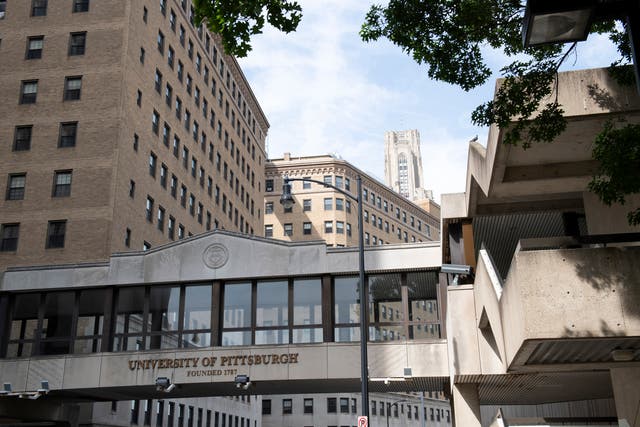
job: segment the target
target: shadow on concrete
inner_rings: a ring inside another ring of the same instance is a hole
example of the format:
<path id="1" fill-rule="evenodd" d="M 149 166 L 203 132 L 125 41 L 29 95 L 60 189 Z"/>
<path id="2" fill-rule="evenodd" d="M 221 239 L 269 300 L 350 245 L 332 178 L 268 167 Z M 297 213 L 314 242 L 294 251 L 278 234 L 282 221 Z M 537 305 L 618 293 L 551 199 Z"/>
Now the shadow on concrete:
<path id="1" fill-rule="evenodd" d="M 609 92 L 603 89 L 597 84 L 591 84 L 587 86 L 589 95 L 594 101 L 597 105 L 603 109 L 613 111 L 618 111 L 623 109 L 623 107 L 616 98 L 612 96 Z"/>

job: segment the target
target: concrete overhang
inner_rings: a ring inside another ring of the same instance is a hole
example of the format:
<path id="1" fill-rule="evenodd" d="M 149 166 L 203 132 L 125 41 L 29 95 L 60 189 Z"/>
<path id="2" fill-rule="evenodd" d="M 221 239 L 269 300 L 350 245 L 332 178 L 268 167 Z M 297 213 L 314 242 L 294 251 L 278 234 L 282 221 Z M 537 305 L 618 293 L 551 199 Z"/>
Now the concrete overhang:
<path id="1" fill-rule="evenodd" d="M 640 289 L 637 285 L 640 281 L 640 246 L 628 247 L 522 250 L 516 251 L 499 303 L 504 342 L 505 360 L 509 372 L 575 371 L 603 369 L 628 365 L 640 366 Z M 622 350 L 628 360 L 623 361 L 616 350 Z"/>
<path id="2" fill-rule="evenodd" d="M 606 69 L 589 69 L 562 73 L 558 75 L 558 100 L 567 119 L 567 129 L 551 143 L 535 143 L 527 151 L 518 146 L 508 146 L 501 143 L 505 132 L 496 126 L 490 128 L 486 148 L 474 140 L 469 146 L 465 194 L 443 195 L 442 206 L 442 218 L 466 218 L 481 214 L 491 214 L 499 212 L 525 212 L 537 210 L 581 208 L 581 195 L 597 165 L 592 159 L 591 153 L 594 136 L 601 131 L 606 120 L 622 116 L 631 123 L 640 121 L 640 97 L 634 88 L 621 87 L 611 78 Z M 555 101 L 555 91 L 549 100 L 543 100 L 542 103 Z"/>

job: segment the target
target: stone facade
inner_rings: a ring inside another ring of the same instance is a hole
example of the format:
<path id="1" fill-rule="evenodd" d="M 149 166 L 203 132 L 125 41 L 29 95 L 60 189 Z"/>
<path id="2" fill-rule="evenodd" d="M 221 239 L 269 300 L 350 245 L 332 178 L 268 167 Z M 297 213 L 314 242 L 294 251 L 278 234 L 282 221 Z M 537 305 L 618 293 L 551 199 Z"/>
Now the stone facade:
<path id="1" fill-rule="evenodd" d="M 393 131 L 385 132 L 385 178 L 386 184 L 394 190 L 410 200 L 414 200 L 428 199 L 432 194 L 423 188 L 423 169 L 420 148 L 420 136 L 419 131 L 415 130 L 397 131 Z"/>

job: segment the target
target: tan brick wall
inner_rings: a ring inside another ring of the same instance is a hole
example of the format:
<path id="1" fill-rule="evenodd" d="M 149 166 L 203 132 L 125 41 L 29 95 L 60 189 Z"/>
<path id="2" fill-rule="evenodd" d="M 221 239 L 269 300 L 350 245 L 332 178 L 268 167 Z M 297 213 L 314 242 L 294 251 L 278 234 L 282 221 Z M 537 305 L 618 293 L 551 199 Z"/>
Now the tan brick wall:
<path id="1" fill-rule="evenodd" d="M 155 246 L 168 242 L 167 227 L 170 215 L 176 218 L 176 238 L 178 224 L 184 224 L 186 235 L 204 232 L 207 210 L 224 229 L 241 230 L 207 192 L 207 176 L 220 188 L 220 204 L 224 193 L 251 230 L 260 235 L 263 229 L 263 208 L 264 144 L 268 123 L 235 61 L 224 55 L 218 45 L 218 58 L 225 59 L 225 77 L 221 78 L 204 46 L 178 1 L 168 0 L 166 17 L 160 13 L 159 2 L 112 0 L 91 1 L 89 13 L 71 13 L 71 0 L 50 1 L 46 17 L 30 17 L 30 2 L 9 2 L 5 19 L 0 21 L 0 98 L 6 101 L 0 106 L 0 195 L 0 223 L 20 222 L 20 236 L 17 252 L 0 252 L 0 270 L 12 265 L 28 265 L 105 260 L 113 251 L 140 250 L 144 240 Z M 205 153 L 175 116 L 173 108 L 164 104 L 164 88 L 168 81 L 173 88 L 173 102 L 178 95 L 183 101 L 182 114 L 188 108 L 207 139 Z M 172 173 L 178 177 L 178 190 L 183 183 L 196 198 L 195 206 L 203 204 L 202 225 L 168 191 Z M 224 113 L 211 93 L 211 76 L 228 101 L 255 152 L 254 158 Z M 189 169 L 183 169 L 182 164 L 162 142 L 162 126 L 165 120 L 180 139 L 189 150 Z M 47 220 L 68 219 L 65 249 L 44 249 Z M 208 101 L 208 117 L 212 108 L 223 127 L 241 154 L 237 163 L 216 133 L 202 113 L 202 98 Z M 54 170 L 73 169 L 71 197 L 58 200 L 51 197 Z M 27 172 L 25 200 L 5 201 L 8 174 Z M 31 151 L 12 152 L 15 125 L 33 124 Z M 75 148 L 58 148 L 59 123 L 78 120 L 77 144 Z M 168 24 L 171 9 L 177 16 L 177 30 L 182 24 L 194 45 L 194 61 L 190 59 Z M 83 75 L 81 100 L 63 102 L 64 76 Z M 196 107 L 193 95 L 186 94 L 185 83 L 178 83 L 176 71 L 178 59 L 185 65 L 184 77 L 189 73 L 201 91 L 201 105 Z M 33 105 L 18 105 L 21 80 L 39 79 L 37 102 Z M 253 115 L 250 124 L 232 97 L 232 85 L 226 86 L 226 68 L 231 66 L 237 87 Z M 68 57 L 69 32 L 87 31 L 86 51 L 84 56 Z M 25 60 L 27 36 L 45 35 L 42 59 Z M 234 174 L 234 190 L 215 168 L 216 152 Z M 204 189 L 190 173 L 191 155 L 205 170 Z M 196 52 L 200 54 L 209 71 L 209 86 L 195 68 Z M 145 208 L 147 194 L 155 199 L 153 223 L 146 221 Z M 159 204 L 166 209 L 164 232 L 158 230 L 156 217 Z M 160 114 L 160 137 L 150 129 L 153 109 Z M 148 163 L 151 150 L 157 155 L 156 179 L 150 177 Z M 163 163 L 168 167 L 167 190 L 160 187 L 160 169 Z M 156 50 L 158 29 L 165 34 L 164 57 Z M 155 68 L 163 74 L 161 95 L 154 90 Z M 176 51 L 174 71 L 166 64 L 169 44 Z M 235 176 L 249 201 L 248 207 L 235 192 Z M 130 249 L 124 244 L 126 227 L 132 230 Z M 129 198 L 129 183 L 132 178 L 136 183 L 135 198 Z M 133 150 L 134 132 L 139 135 L 138 151 Z M 209 142 L 214 142 L 213 162 L 209 160 Z M 140 64 L 140 46 L 145 48 L 145 62 Z M 136 105 L 137 90 L 142 91 L 142 105 Z M 246 176 L 247 166 L 253 171 L 254 179 Z M 147 21 L 143 20 L 143 7 L 147 9 Z M 254 119 L 256 132 L 252 132 Z"/>

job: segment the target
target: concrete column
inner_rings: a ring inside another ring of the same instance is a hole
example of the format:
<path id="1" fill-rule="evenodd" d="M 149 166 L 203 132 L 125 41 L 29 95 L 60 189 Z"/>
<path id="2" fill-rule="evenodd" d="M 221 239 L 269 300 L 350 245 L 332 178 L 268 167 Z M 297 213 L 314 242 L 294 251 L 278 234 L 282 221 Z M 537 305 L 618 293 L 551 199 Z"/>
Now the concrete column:
<path id="1" fill-rule="evenodd" d="M 453 384 L 453 404 L 452 408 L 454 417 L 453 427 L 481 427 L 481 419 L 479 397 L 477 384 Z"/>
<path id="2" fill-rule="evenodd" d="M 631 427 L 640 426 L 640 368 L 614 368 L 610 370 L 612 384 L 618 420 L 620 427 Z"/>

